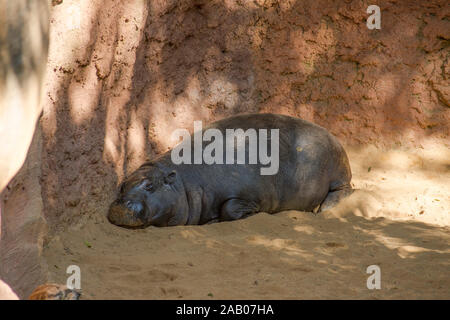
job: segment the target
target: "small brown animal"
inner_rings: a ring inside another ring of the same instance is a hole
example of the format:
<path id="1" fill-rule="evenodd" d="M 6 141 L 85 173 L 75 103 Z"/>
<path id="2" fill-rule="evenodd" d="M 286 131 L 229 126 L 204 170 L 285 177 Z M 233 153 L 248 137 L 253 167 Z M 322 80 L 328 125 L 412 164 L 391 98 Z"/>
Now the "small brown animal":
<path id="1" fill-rule="evenodd" d="M 29 297 L 28 300 L 79 300 L 81 293 L 73 289 L 69 289 L 66 285 L 52 284 L 45 284 L 37 287 Z"/>

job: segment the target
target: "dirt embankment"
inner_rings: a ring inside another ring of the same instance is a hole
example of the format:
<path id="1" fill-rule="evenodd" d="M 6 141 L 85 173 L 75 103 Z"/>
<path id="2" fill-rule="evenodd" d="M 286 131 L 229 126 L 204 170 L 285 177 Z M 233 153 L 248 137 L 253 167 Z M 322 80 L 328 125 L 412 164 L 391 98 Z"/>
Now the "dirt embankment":
<path id="1" fill-rule="evenodd" d="M 21 239 L 32 234 L 35 239 L 47 243 L 62 230 L 105 224 L 104 215 L 120 181 L 146 159 L 161 153 L 175 143 L 168 138 L 175 128 L 192 128 L 194 120 L 211 121 L 241 112 L 278 112 L 304 118 L 327 128 L 346 144 L 362 148 L 368 144 L 389 149 L 411 147 L 424 149 L 431 140 L 448 147 L 450 117 L 448 76 L 449 72 L 449 8 L 446 0 L 420 1 L 380 1 L 382 30 L 369 30 L 366 25 L 368 1 L 239 1 L 169 1 L 65 1 L 53 7 L 51 22 L 51 41 L 44 103 L 39 132 L 26 166 L 2 196 L 9 204 L 2 214 L 11 220 L 19 211 L 24 218 L 3 226 L 0 254 L 14 265 L 29 253 L 25 250 L 18 256 Z M 37 256 L 29 285 L 21 280 L 31 267 L 0 269 L 0 275 L 23 295 L 28 294 L 46 270 Z M 409 198 L 402 198 L 398 212 L 408 212 Z M 204 232 L 209 237 L 219 227 L 209 225 Z M 293 226 L 287 231 L 290 237 L 297 234 Z M 424 210 L 437 203 L 423 203 Z M 293 221 L 288 214 L 278 218 Z M 301 219 L 314 219 L 303 214 Z M 138 238 L 151 231 L 143 231 Z M 265 219 L 263 215 L 254 219 Z"/>
<path id="2" fill-rule="evenodd" d="M 96 219 L 99 206 L 105 208 L 114 195 L 117 183 L 145 160 L 174 145 L 169 136 L 177 128 L 192 129 L 194 120 L 212 121 L 241 112 L 276 112 L 297 116 L 324 126 L 345 143 L 361 145 L 367 143 L 389 146 L 419 146 L 426 138 L 447 139 L 449 135 L 450 113 L 448 93 L 449 55 L 449 9 L 445 1 L 405 1 L 381 2 L 382 30 L 370 30 L 366 27 L 367 5 L 364 1 L 190 1 L 159 1 L 137 2 L 97 1 L 81 2 L 80 6 L 67 0 L 54 8 L 47 97 L 41 122 L 43 129 L 42 188 L 46 217 L 52 229 L 76 223 L 81 217 Z M 73 21 L 67 18 L 72 11 Z"/>

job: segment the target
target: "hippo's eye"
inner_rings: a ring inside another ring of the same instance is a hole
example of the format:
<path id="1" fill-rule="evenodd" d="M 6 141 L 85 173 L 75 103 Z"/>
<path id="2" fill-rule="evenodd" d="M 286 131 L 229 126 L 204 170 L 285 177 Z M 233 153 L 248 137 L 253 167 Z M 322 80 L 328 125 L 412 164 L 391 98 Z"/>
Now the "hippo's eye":
<path id="1" fill-rule="evenodd" d="M 149 181 L 144 181 L 143 185 L 142 183 L 142 188 L 145 190 L 150 192 L 153 191 L 153 184 Z"/>

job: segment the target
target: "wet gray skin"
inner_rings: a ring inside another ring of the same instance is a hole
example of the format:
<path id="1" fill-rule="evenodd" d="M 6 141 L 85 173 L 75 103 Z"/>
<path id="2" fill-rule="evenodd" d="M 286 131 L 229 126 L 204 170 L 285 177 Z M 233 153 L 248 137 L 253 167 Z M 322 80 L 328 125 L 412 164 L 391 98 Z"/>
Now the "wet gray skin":
<path id="1" fill-rule="evenodd" d="M 227 129 L 279 129 L 279 171 L 273 175 L 261 175 L 262 164 L 173 164 L 170 151 L 151 161 L 144 164 L 122 183 L 116 200 L 111 205 L 108 215 L 109 222 L 122 227 L 131 228 L 143 228 L 150 226 L 196 225 L 214 222 L 235 220 L 247 217 L 258 212 L 274 213 L 286 210 L 312 211 L 316 212 L 326 210 L 333 206 L 341 199 L 351 193 L 351 171 L 346 153 L 336 138 L 321 127 L 303 120 L 286 116 L 270 114 L 245 114 L 224 119 L 211 124 L 208 128 L 215 128 L 224 134 Z"/>

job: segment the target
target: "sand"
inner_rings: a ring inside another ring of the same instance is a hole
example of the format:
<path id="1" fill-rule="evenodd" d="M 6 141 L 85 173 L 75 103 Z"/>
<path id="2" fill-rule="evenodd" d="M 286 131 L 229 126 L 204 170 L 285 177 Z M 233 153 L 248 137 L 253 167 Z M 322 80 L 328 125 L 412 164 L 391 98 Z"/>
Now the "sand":
<path id="1" fill-rule="evenodd" d="M 288 211 L 272 215 L 261 213 L 243 220 L 206 225 L 162 228 L 149 227 L 143 230 L 127 230 L 109 224 L 101 213 L 54 237 L 45 245 L 43 255 L 48 265 L 49 280 L 64 284 L 67 278 L 66 267 L 74 264 L 81 267 L 82 299 L 450 299 L 450 146 L 429 143 L 418 149 L 402 148 L 383 150 L 373 146 L 361 148 L 347 148 L 353 172 L 353 185 L 358 190 L 331 210 L 317 214 L 294 211 Z M 371 265 L 378 265 L 381 271 L 381 289 L 368 290 L 366 268 Z"/>

